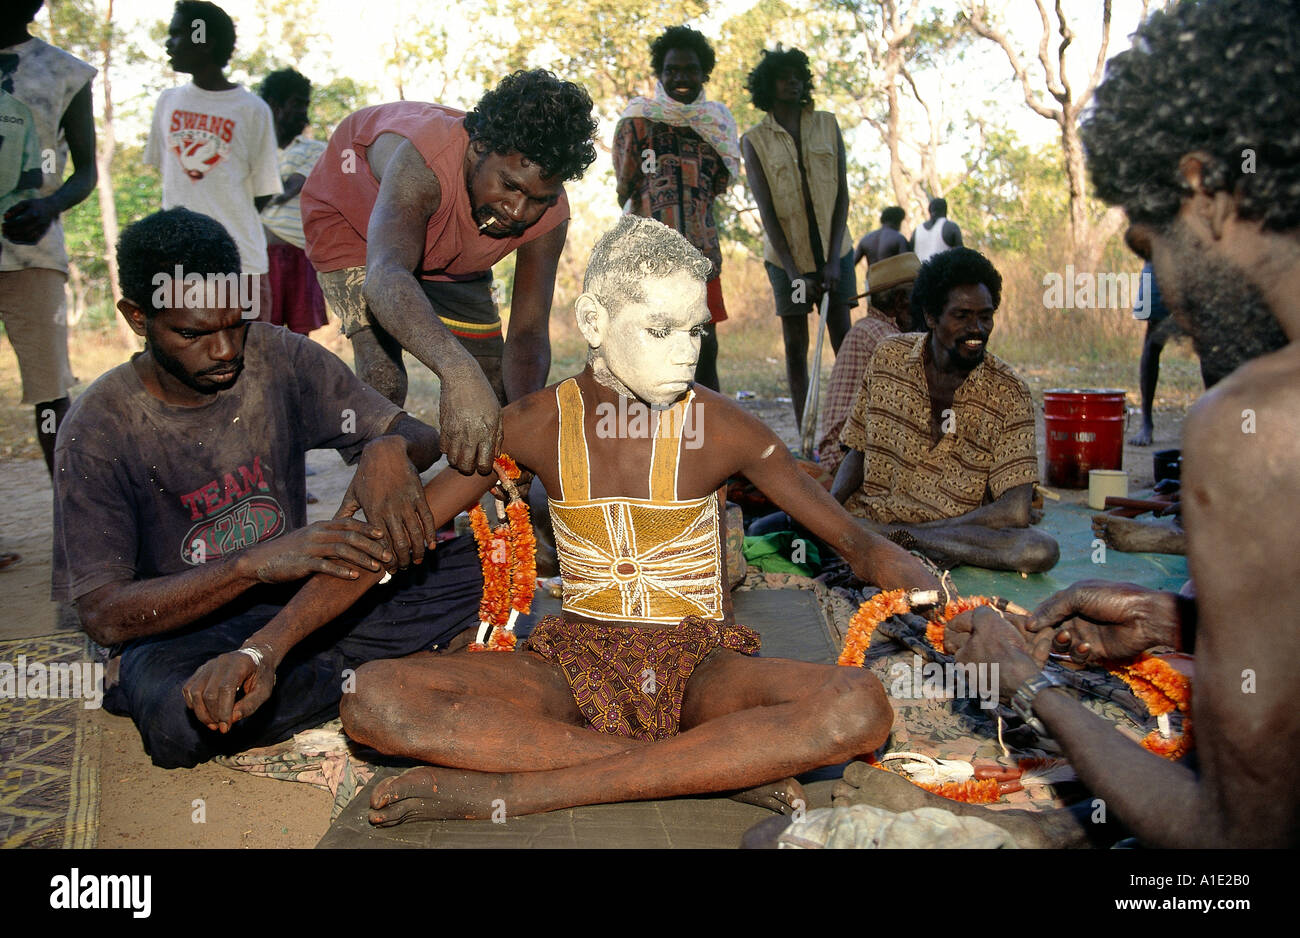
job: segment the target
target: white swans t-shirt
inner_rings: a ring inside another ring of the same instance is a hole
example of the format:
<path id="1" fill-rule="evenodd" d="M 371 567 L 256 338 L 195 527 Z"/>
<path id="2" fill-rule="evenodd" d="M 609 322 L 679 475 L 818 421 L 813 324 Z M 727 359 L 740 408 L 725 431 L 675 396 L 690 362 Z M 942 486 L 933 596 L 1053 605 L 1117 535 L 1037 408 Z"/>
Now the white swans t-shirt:
<path id="1" fill-rule="evenodd" d="M 163 208 L 182 207 L 211 216 L 225 226 L 239 248 L 244 273 L 265 274 L 268 268 L 265 236 L 253 198 L 281 193 L 282 189 L 277 162 L 278 150 L 272 114 L 265 102 L 240 86 L 226 91 L 206 91 L 192 84 L 163 91 L 156 106 L 144 158 L 162 172 Z"/>

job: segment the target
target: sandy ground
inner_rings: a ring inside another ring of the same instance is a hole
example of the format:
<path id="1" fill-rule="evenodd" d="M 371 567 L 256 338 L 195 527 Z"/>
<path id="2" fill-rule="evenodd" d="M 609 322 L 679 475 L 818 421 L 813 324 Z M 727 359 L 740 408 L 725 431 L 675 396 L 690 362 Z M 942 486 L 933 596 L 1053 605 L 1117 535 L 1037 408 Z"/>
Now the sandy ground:
<path id="1" fill-rule="evenodd" d="M 130 721 L 99 711 L 86 711 L 84 716 L 98 731 L 101 810 L 98 842 L 101 847 L 312 847 L 328 828 L 331 799 L 327 793 L 307 785 L 262 778 L 211 764 L 191 770 L 161 770 L 151 764 Z M 44 464 L 38 459 L 9 460 L 0 478 L 0 549 L 21 552 L 22 562 L 0 573 L 5 612 L 0 613 L 0 640 L 48 634 L 60 627 L 76 627 L 67 613 L 49 600 L 51 533 L 51 492 Z M 321 501 L 309 508 L 309 521 L 331 516 L 350 480 L 350 472 L 333 452 L 312 452 L 307 463 L 317 474 L 308 478 L 308 487 Z M 1183 413 L 1158 409 L 1156 446 L 1147 449 L 1125 448 L 1125 465 L 1130 471 L 1132 490 L 1151 484 L 1151 450 L 1177 446 Z M 795 444 L 793 414 L 788 403 L 759 399 L 745 402 L 745 408 L 774 428 L 789 444 Z M 196 822 L 196 798 L 202 800 L 204 821 Z M 1063 493 L 1068 501 L 1081 501 L 1083 493 Z M 1039 440 L 1044 440 L 1040 413 Z"/>

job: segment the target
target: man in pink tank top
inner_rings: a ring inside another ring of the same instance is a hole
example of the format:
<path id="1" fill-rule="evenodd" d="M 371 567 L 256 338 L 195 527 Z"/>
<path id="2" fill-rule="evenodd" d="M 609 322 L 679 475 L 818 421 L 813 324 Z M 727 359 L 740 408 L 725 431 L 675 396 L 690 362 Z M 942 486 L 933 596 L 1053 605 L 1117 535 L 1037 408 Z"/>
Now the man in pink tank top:
<path id="1" fill-rule="evenodd" d="M 438 105 L 405 101 L 363 109 L 342 120 L 302 191 L 301 202 L 307 254 L 316 269 L 327 301 L 341 317 L 344 332 L 352 342 L 359 376 L 395 403 L 404 403 L 408 380 L 401 357 L 403 348 L 437 374 L 441 383 L 440 422 L 444 453 L 458 470 L 487 472 L 500 441 L 500 407 L 543 386 L 550 365 L 549 314 L 558 260 L 565 241 L 569 210 L 563 182 L 580 177 L 595 157 L 590 99 L 582 88 L 541 69 L 509 75 L 469 113 Z M 504 339 L 492 289 L 491 267 L 513 251 L 516 255 L 509 336 Z"/>

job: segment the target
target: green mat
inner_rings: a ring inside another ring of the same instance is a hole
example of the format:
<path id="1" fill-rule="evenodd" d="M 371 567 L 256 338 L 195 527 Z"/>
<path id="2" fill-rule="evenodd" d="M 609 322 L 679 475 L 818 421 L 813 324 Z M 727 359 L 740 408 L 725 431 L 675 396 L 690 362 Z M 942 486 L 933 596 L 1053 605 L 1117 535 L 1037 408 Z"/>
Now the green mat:
<path id="1" fill-rule="evenodd" d="M 952 571 L 953 582 L 963 596 L 996 595 L 1031 609 L 1045 598 L 1079 580 L 1095 578 L 1135 583 L 1155 589 L 1177 591 L 1189 577 L 1185 556 L 1147 553 L 1126 553 L 1104 547 L 1104 564 L 1093 561 L 1103 556 L 1102 550 L 1095 547 L 1091 519 L 1096 512 L 1084 505 L 1057 504 L 1049 503 L 1042 522 L 1037 528 L 1055 538 L 1060 546 L 1060 560 L 1049 573 L 1025 575 L 962 565 Z"/>

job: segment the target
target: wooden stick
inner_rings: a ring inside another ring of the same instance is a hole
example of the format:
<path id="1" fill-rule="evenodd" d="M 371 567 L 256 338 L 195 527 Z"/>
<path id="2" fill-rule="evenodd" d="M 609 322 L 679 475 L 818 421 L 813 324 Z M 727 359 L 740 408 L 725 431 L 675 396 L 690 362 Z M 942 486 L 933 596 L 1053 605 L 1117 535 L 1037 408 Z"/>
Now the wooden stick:
<path id="1" fill-rule="evenodd" d="M 813 460 L 815 456 L 816 438 L 820 397 L 820 368 L 830 300 L 830 291 L 823 294 L 812 366 L 809 370 L 809 386 L 803 410 L 801 441 L 801 450 L 805 459 Z"/>

